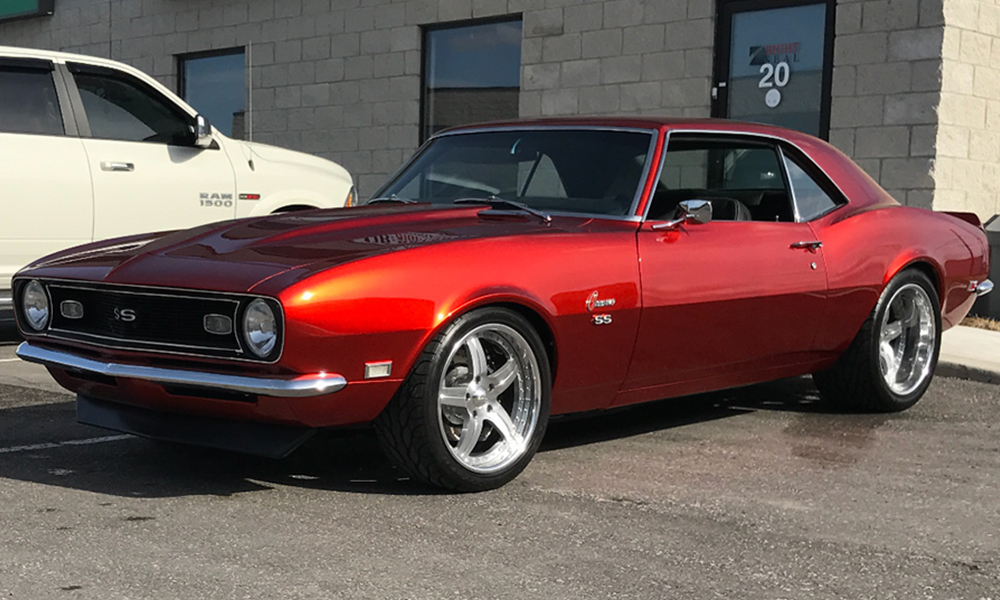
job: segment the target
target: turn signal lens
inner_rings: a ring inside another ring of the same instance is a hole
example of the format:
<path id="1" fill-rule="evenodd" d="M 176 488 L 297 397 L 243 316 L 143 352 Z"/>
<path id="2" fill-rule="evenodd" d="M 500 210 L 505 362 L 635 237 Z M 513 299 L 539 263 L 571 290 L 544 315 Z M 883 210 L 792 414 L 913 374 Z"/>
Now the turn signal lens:
<path id="1" fill-rule="evenodd" d="M 345 202 L 345 207 L 351 207 L 357 205 L 356 198 L 356 192 L 353 186 L 350 189 Z"/>
<path id="2" fill-rule="evenodd" d="M 249 304 L 243 318 L 243 336 L 248 346 L 253 353 L 262 358 L 266 357 L 271 354 L 277 344 L 277 322 L 273 311 L 263 299 L 256 299 Z"/>
<path id="3" fill-rule="evenodd" d="M 50 309 L 48 297 L 42 284 L 37 280 L 32 280 L 25 287 L 22 299 L 22 313 L 28 325 L 33 329 L 37 331 L 43 330 L 48 323 L 50 315 Z"/>

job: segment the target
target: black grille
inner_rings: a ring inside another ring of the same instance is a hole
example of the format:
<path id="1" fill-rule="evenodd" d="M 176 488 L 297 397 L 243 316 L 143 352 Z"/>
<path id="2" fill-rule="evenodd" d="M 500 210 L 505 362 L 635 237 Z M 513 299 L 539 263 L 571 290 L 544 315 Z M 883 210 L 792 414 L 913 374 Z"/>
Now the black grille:
<path id="1" fill-rule="evenodd" d="M 236 357 L 255 360 L 265 360 L 243 351 L 239 341 L 237 328 L 244 308 L 253 298 L 227 297 L 213 297 L 206 293 L 170 290 L 153 290 L 145 288 L 101 287 L 52 282 L 47 285 L 52 303 L 52 319 L 50 335 L 93 342 L 106 346 L 130 349 L 147 349 L 219 357 Z M 233 320 L 233 331 L 225 335 L 211 334 L 204 329 L 204 317 L 211 314 L 226 316 Z M 83 308 L 83 318 L 68 318 L 62 315 L 61 304 L 66 301 L 79 302 Z"/>

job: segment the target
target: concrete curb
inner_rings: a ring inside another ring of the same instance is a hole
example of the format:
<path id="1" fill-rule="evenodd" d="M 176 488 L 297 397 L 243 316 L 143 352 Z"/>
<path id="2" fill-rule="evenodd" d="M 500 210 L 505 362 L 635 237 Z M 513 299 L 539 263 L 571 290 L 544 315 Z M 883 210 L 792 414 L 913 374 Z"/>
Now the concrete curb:
<path id="1" fill-rule="evenodd" d="M 1000 373 L 984 369 L 981 369 L 962 364 L 946 362 L 939 362 L 935 372 L 935 376 L 944 377 L 957 378 L 991 384 L 1000 384 Z"/>

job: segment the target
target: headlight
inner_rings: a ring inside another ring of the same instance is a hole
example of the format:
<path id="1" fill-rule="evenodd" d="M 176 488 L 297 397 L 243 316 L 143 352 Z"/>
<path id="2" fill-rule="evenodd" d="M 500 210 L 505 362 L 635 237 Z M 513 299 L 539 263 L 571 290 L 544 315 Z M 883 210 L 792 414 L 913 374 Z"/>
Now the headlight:
<path id="1" fill-rule="evenodd" d="M 246 342 L 252 352 L 262 358 L 271 354 L 277 342 L 277 322 L 273 311 L 263 299 L 255 299 L 250 303 L 245 312 L 243 320 L 243 335 Z"/>
<path id="2" fill-rule="evenodd" d="M 22 297 L 23 315 L 26 321 L 31 328 L 37 331 L 43 330 L 48 323 L 50 315 L 50 310 L 48 297 L 42 284 L 37 280 L 31 280 L 25 287 Z"/>

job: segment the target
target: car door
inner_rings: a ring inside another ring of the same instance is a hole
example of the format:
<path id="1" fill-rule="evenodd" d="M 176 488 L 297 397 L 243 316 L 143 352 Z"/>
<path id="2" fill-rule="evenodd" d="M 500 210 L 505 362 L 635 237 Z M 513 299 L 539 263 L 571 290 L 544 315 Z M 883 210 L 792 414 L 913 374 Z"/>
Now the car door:
<path id="1" fill-rule="evenodd" d="M 0 214 L 0 310 L 9 302 L 10 278 L 17 270 L 37 258 L 67 247 L 91 241 L 93 211 L 90 174 L 86 155 L 71 113 L 57 90 L 65 88 L 51 61 L 25 58 L 0 58 L 0 181 L 2 210 Z"/>
<path id="2" fill-rule="evenodd" d="M 233 218 L 236 210 L 234 170 L 224 148 L 217 143 L 209 148 L 194 147 L 193 117 L 147 82 L 117 69 L 68 62 L 83 115 L 84 147 L 88 156 L 94 191 L 94 238 L 99 239 L 123 235 L 188 227 L 202 223 Z"/>
<path id="3" fill-rule="evenodd" d="M 623 391 L 641 391 L 621 397 L 618 404 L 669 395 L 671 388 L 686 393 L 768 379 L 790 365 L 809 363 L 812 357 L 814 339 L 826 307 L 826 279 L 821 246 L 809 224 L 797 218 L 782 152 L 771 142 L 751 138 L 704 135 L 686 136 L 672 135 L 646 219 L 637 233 L 643 307 L 634 355 Z M 712 222 L 663 228 L 664 222 L 675 216 L 679 202 L 702 198 L 711 201 L 714 214 Z"/>

